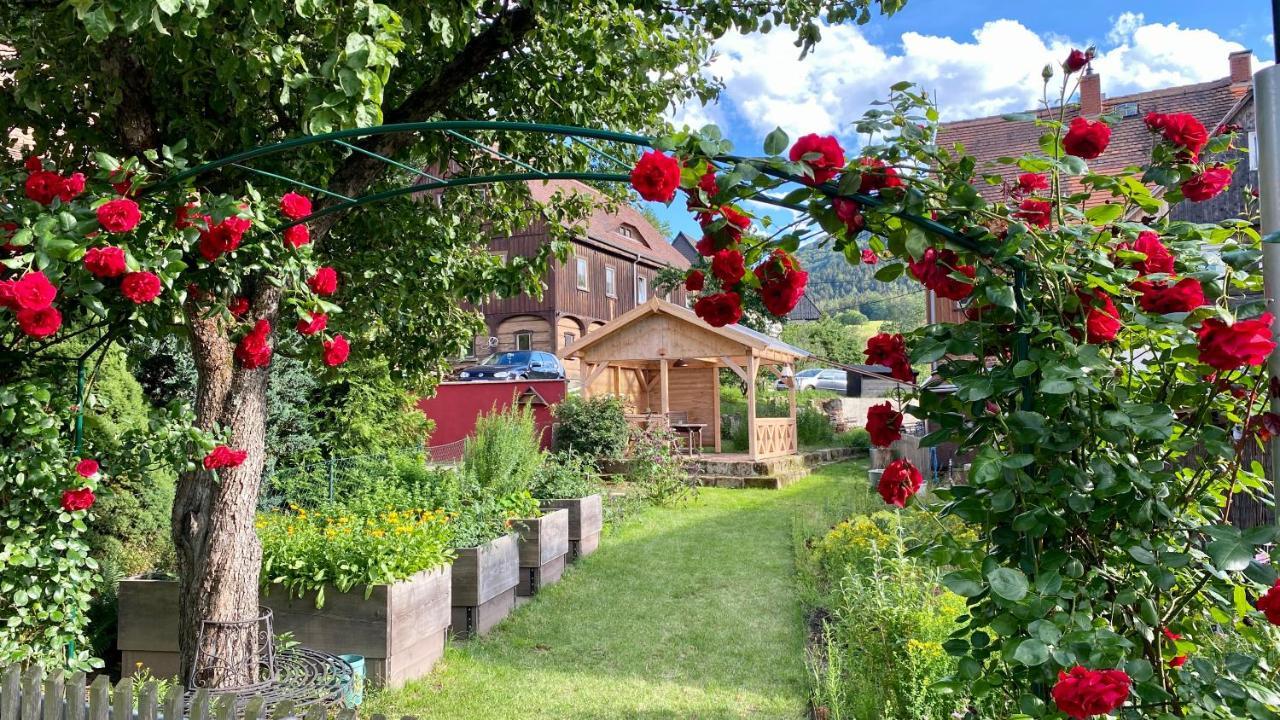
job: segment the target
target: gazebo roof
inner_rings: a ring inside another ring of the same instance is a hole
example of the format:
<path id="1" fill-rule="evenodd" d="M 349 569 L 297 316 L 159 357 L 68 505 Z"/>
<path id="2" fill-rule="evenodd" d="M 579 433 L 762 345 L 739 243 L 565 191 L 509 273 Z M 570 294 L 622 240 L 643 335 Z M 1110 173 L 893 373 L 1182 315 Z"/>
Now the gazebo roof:
<path id="1" fill-rule="evenodd" d="M 606 325 L 582 338 L 561 352 L 561 358 L 583 357 L 590 355 L 591 348 L 624 329 L 653 316 L 661 316 L 675 323 L 693 328 L 698 332 L 711 334 L 740 347 L 743 355 L 752 355 L 775 361 L 790 362 L 810 357 L 810 353 L 780 340 L 741 325 L 730 325 L 722 327 L 713 327 L 697 316 L 692 310 L 654 296 L 647 302 L 615 318 Z M 722 354 L 708 349 L 707 356 Z"/>

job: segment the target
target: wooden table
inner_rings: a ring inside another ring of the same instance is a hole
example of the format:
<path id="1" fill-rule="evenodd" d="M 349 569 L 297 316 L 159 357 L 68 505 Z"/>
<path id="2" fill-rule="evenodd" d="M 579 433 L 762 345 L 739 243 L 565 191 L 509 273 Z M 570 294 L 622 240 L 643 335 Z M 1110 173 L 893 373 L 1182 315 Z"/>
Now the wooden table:
<path id="1" fill-rule="evenodd" d="M 702 432 L 708 425 L 704 423 L 686 423 L 672 423 L 670 426 L 673 432 L 684 435 L 688 443 L 689 455 L 700 454 L 702 445 Z M 695 436 L 697 440 L 696 445 L 694 442 Z"/>

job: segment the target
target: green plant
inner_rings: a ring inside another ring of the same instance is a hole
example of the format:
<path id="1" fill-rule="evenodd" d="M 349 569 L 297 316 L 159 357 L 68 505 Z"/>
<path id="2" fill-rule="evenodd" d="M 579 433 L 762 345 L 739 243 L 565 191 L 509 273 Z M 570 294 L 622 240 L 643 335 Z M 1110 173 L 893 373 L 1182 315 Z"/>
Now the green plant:
<path id="1" fill-rule="evenodd" d="M 646 500 L 659 505 L 670 506 L 688 501 L 696 495 L 697 487 L 694 480 L 685 469 L 681 458 L 674 450 L 674 435 L 668 428 L 654 427 L 633 429 L 631 441 L 631 455 L 627 480 L 641 491 Z"/>
<path id="2" fill-rule="evenodd" d="M 491 412 L 478 419 L 475 434 L 467 440 L 459 470 L 459 491 L 457 501 L 450 508 L 456 515 L 455 547 L 469 547 L 485 543 L 507 532 L 511 519 L 537 517 L 540 513 L 539 505 L 531 493 L 531 483 L 543 460 L 531 409 L 523 405 L 514 405 L 504 410 Z"/>
<path id="3" fill-rule="evenodd" d="M 531 489 L 534 497 L 540 499 L 556 499 L 584 497 L 600 491 L 601 482 L 597 468 L 592 460 L 571 450 L 546 455 L 534 476 Z"/>
<path id="4" fill-rule="evenodd" d="M 626 447 L 629 429 L 623 409 L 622 399 L 616 396 L 595 396 L 585 399 L 575 394 L 565 398 L 553 408 L 553 412 L 558 424 L 555 431 L 554 447 L 558 451 L 570 451 L 595 459 L 620 458 Z"/>
<path id="5" fill-rule="evenodd" d="M 327 585 L 342 593 L 363 585 L 367 597 L 374 585 L 391 584 L 449 562 L 453 556 L 450 548 L 453 532 L 449 515 L 442 509 L 385 509 L 369 502 L 347 507 L 335 506 L 316 511 L 296 508 L 259 514 L 256 526 L 263 550 L 262 575 L 265 591 L 278 584 L 293 596 L 316 591 L 316 607 L 323 606 Z"/>
<path id="6" fill-rule="evenodd" d="M 801 447 L 830 447 L 834 444 L 835 434 L 829 418 L 826 413 L 807 405 L 798 408 L 796 420 L 798 441 Z"/>

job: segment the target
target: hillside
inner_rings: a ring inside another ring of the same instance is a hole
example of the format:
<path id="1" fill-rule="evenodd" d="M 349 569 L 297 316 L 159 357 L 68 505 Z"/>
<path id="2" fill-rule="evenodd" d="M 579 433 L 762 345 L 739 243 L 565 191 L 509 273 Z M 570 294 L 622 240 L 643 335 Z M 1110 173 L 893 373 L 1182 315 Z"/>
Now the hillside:
<path id="1" fill-rule="evenodd" d="M 869 319 L 893 321 L 900 329 L 911 329 L 924 323 L 924 292 L 919 283 L 905 275 L 892 282 L 887 283 L 874 279 L 875 270 L 883 266 L 851 265 L 839 254 L 826 247 L 809 245 L 796 252 L 802 265 L 809 273 L 808 295 L 826 313 L 835 314 L 852 309 L 859 311 Z"/>

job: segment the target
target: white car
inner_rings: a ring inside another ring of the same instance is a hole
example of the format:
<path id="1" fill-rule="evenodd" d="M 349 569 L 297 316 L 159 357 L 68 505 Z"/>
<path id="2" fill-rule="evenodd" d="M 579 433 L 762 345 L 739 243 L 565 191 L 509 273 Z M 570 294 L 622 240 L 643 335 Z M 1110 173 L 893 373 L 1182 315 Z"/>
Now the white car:
<path id="1" fill-rule="evenodd" d="M 796 387 L 797 391 L 812 389 L 831 390 L 843 394 L 847 388 L 847 376 L 845 370 L 833 369 L 811 368 L 800 372 L 796 376 Z M 787 386 L 781 379 L 775 383 L 775 390 L 785 390 Z"/>
<path id="2" fill-rule="evenodd" d="M 804 370 L 798 373 L 795 378 L 797 392 L 816 387 L 818 377 L 822 370 L 818 368 L 814 368 Z M 780 390 L 787 390 L 787 385 L 780 378 L 775 384 L 775 389 Z"/>

